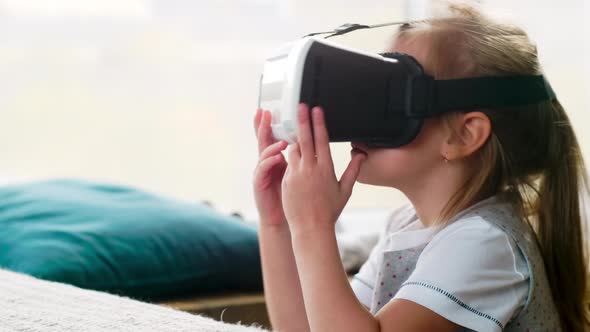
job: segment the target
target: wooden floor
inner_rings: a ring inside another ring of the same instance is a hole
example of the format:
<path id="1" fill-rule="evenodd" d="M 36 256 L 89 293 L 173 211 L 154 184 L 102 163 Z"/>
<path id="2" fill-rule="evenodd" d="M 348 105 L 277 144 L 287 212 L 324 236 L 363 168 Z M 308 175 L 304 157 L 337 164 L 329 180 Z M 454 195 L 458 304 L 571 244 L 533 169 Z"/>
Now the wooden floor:
<path id="1" fill-rule="evenodd" d="M 265 303 L 264 295 L 261 291 L 260 293 L 235 293 L 225 294 L 203 297 L 188 297 L 160 303 L 160 304 L 184 311 L 207 316 L 220 321 L 231 323 L 236 323 L 241 322 L 241 324 L 250 325 L 256 323 L 270 330 L 270 324 Z"/>
<path id="2" fill-rule="evenodd" d="M 231 293 L 206 296 L 180 298 L 159 303 L 159 304 L 171 307 L 175 309 L 206 316 L 221 321 L 231 323 L 240 323 L 246 325 L 250 325 L 255 323 L 267 329 L 271 329 L 263 292 L 257 292 L 255 293 Z M 350 281 L 353 275 L 349 275 Z"/>

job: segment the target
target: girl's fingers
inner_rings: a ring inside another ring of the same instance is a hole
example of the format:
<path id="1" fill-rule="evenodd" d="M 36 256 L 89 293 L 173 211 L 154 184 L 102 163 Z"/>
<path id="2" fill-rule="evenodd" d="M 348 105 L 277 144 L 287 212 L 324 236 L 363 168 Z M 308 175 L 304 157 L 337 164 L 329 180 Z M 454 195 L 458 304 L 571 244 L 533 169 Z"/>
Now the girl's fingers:
<path id="1" fill-rule="evenodd" d="M 322 162 L 323 161 L 330 163 L 332 162 L 329 143 L 329 137 L 325 123 L 325 119 L 323 111 L 320 107 L 315 107 L 312 111 L 313 126 L 313 130 L 315 143 L 315 150 L 318 157 L 318 161 Z"/>
<path id="2" fill-rule="evenodd" d="M 305 161 L 315 161 L 315 152 L 311 130 L 311 124 L 309 110 L 308 106 L 305 104 L 300 104 L 298 111 L 298 140 L 300 148 L 301 158 Z"/>
<path id="3" fill-rule="evenodd" d="M 291 145 L 289 149 L 288 156 L 288 162 L 292 165 L 297 165 L 301 158 L 301 154 L 299 146 L 299 143 L 294 143 L 296 144 Z"/>
<path id="4" fill-rule="evenodd" d="M 359 174 L 362 162 L 366 159 L 366 155 L 361 154 L 353 156 L 353 157 L 346 169 L 342 175 L 340 181 L 339 180 L 341 192 L 345 194 L 345 198 L 347 199 L 351 197 L 353 187 Z"/>
<path id="5" fill-rule="evenodd" d="M 260 160 L 263 160 L 271 156 L 281 152 L 283 150 L 287 147 L 287 142 L 285 141 L 280 141 L 276 142 L 264 149 L 260 155 Z"/>
<path id="6" fill-rule="evenodd" d="M 254 119 L 254 128 L 256 135 L 257 135 L 262 115 L 262 111 L 259 107 L 256 111 Z"/>
<path id="7" fill-rule="evenodd" d="M 258 164 L 256 172 L 258 174 L 264 175 L 268 174 L 271 169 L 278 164 L 284 161 L 284 157 L 282 154 L 278 154 L 267 158 L 263 160 Z"/>
<path id="8" fill-rule="evenodd" d="M 259 153 L 261 153 L 266 147 L 270 145 L 274 142 L 270 125 L 272 116 L 269 111 L 263 111 L 262 117 L 258 131 Z"/>

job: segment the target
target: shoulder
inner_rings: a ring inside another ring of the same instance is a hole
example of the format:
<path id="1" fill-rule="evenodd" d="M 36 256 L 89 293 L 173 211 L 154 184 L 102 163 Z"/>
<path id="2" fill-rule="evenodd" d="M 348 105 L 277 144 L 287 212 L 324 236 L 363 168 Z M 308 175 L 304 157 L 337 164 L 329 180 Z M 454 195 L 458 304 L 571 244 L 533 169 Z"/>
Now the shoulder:
<path id="1" fill-rule="evenodd" d="M 478 274 L 477 269 L 481 272 L 496 273 L 502 271 L 513 278 L 523 280 L 528 279 L 528 270 L 525 257 L 512 237 L 508 235 L 505 231 L 491 222 L 479 216 L 474 216 L 461 219 L 446 227 L 436 234 L 424 249 L 417 263 L 417 270 L 423 265 L 437 265 L 444 264 L 446 269 L 439 273 L 454 275 L 462 273 L 466 275 Z"/>
<path id="2" fill-rule="evenodd" d="M 415 270 L 398 293 L 398 297 L 414 301 L 425 306 L 460 325 L 477 330 L 495 330 L 502 327 L 524 307 L 528 293 L 530 276 L 525 257 L 511 237 L 495 224 L 479 216 L 473 216 L 458 220 L 443 229 L 435 235 L 422 252 L 417 262 Z"/>
<path id="3" fill-rule="evenodd" d="M 513 241 L 506 232 L 492 222 L 480 216 L 472 216 L 460 219 L 445 227 L 435 234 L 423 252 L 427 254 L 434 249 L 445 249 L 474 247 L 479 254 L 481 248 L 499 250 L 504 252 L 509 251 L 513 251 L 514 248 L 510 245 Z M 475 254 L 473 253 L 464 253 L 467 254 Z"/>

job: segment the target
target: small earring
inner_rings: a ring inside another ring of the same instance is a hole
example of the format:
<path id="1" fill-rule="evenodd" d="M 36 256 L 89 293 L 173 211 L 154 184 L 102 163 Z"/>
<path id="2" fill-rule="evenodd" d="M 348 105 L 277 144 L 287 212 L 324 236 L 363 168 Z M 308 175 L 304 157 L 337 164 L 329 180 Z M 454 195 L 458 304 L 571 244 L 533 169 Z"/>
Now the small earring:
<path id="1" fill-rule="evenodd" d="M 446 156 L 446 154 L 443 158 L 445 163 L 448 163 L 449 161 L 449 160 Z"/>

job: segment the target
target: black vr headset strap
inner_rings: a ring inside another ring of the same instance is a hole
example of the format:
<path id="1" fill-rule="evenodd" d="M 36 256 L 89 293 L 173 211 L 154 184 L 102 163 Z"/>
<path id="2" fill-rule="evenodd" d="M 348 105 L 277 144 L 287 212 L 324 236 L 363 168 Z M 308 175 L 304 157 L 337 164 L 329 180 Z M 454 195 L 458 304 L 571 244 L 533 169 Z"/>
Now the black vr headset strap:
<path id="1" fill-rule="evenodd" d="M 407 113 L 408 117 L 429 117 L 451 111 L 479 108 L 497 108 L 527 105 L 555 99 L 555 93 L 543 75 L 529 76 L 497 76 L 444 80 L 434 80 L 430 75 L 409 77 L 409 88 L 406 97 Z"/>
<path id="2" fill-rule="evenodd" d="M 325 34 L 330 34 L 324 38 L 331 38 L 331 37 L 343 35 L 350 32 L 362 29 L 370 29 L 383 27 L 395 25 L 402 25 L 412 23 L 412 21 L 403 21 L 401 22 L 392 22 L 373 25 L 368 25 L 353 23 L 346 23 L 331 31 L 319 32 L 311 33 L 304 36 L 305 37 L 320 35 Z"/>

